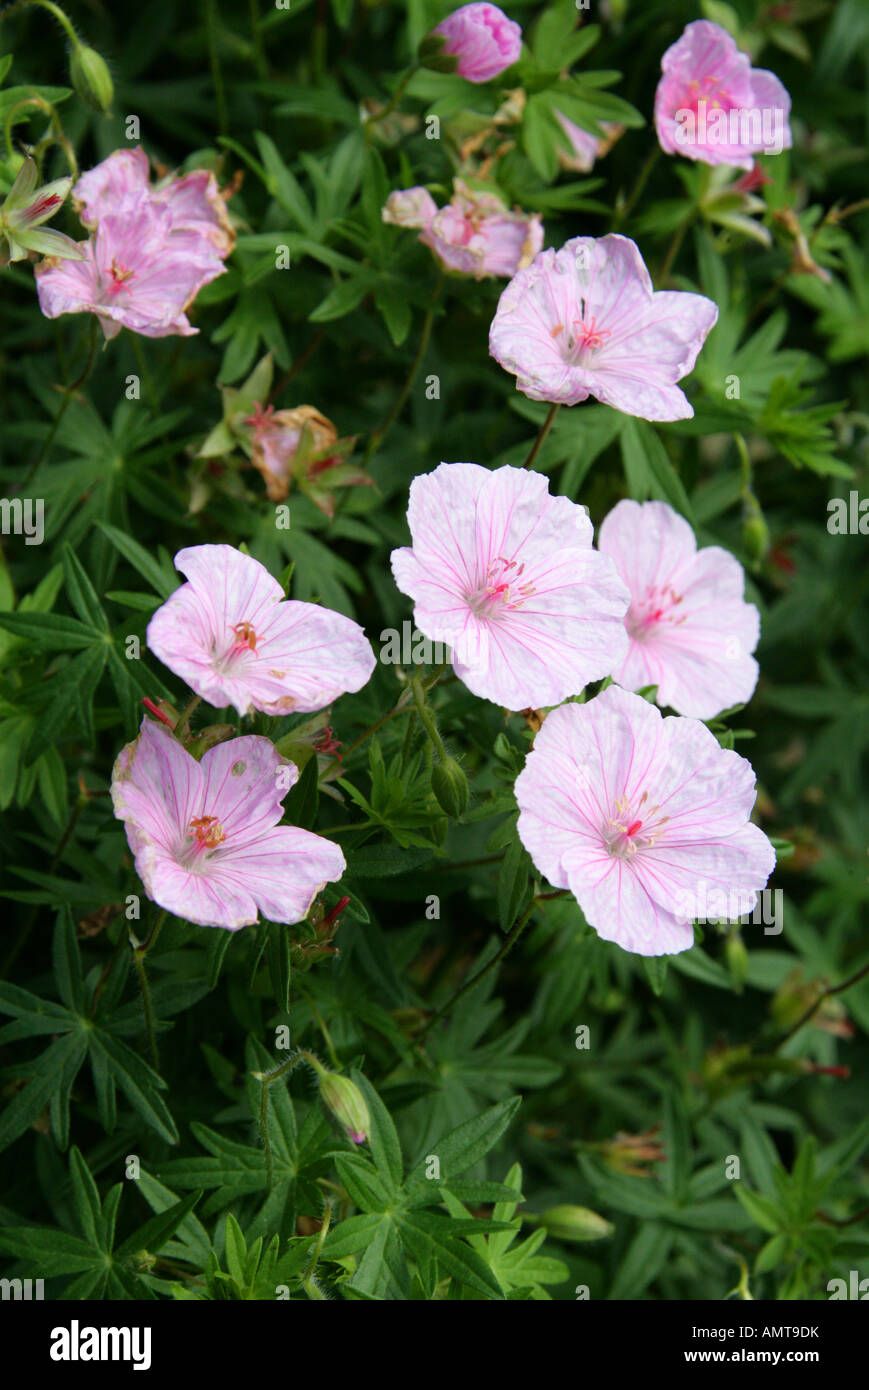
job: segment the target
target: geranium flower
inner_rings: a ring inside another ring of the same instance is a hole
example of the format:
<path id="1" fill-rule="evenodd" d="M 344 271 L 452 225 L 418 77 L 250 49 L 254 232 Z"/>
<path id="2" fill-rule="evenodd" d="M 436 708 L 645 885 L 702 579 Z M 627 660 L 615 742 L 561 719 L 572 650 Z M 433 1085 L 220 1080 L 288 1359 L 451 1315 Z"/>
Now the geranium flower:
<path id="1" fill-rule="evenodd" d="M 197 761 L 167 729 L 145 718 L 138 737 L 121 751 L 113 768 L 111 792 L 116 817 L 124 821 L 137 872 L 150 899 L 174 915 L 200 925 L 236 929 L 256 922 L 259 913 L 272 922 L 294 923 L 303 919 L 324 883 L 338 880 L 346 868 L 341 848 L 321 836 L 293 826 L 280 826 L 283 797 L 298 778 L 298 769 L 281 757 L 266 737 L 244 736 L 216 745 Z"/>
<path id="2" fill-rule="evenodd" d="M 765 834 L 748 819 L 755 800 L 755 776 L 749 763 L 733 751 L 724 750 L 702 722 L 677 716 L 665 717 L 642 697 L 611 686 L 586 704 L 568 703 L 548 714 L 514 787 L 519 808 L 518 834 L 536 866 L 555 887 L 567 889 L 575 896 L 589 924 L 606 940 L 645 956 L 679 953 L 694 944 L 693 919 L 704 916 L 704 904 L 724 898 L 735 918 L 752 910 L 775 865 L 775 852 Z"/>
<path id="3" fill-rule="evenodd" d="M 613 672 L 614 681 L 632 691 L 656 684 L 658 704 L 706 721 L 725 709 L 749 701 L 758 680 L 758 665 L 752 655 L 759 638 L 760 625 L 757 607 L 744 601 L 744 571 L 731 553 L 715 545 L 698 550 L 691 526 L 666 503 L 623 500 L 604 519 L 597 538 L 600 551 L 610 557 L 631 593 L 631 605 L 624 621 L 629 637 L 629 651 Z"/>
<path id="4" fill-rule="evenodd" d="M 779 153 L 793 144 L 789 125 L 790 95 L 772 72 L 751 67 L 750 57 L 740 51 L 733 37 L 718 25 L 706 20 L 689 23 L 678 41 L 665 51 L 662 60 L 662 75 L 655 95 L 654 118 L 660 145 L 667 154 L 676 154 L 712 165 L 725 164 L 750 170 L 754 153 Z"/>
<path id="5" fill-rule="evenodd" d="M 83 258 L 75 262 L 49 258 L 34 268 L 41 312 L 51 319 L 67 313 L 91 312 L 97 315 L 107 340 L 114 338 L 124 326 L 144 336 L 161 337 L 172 335 L 189 336 L 199 331 L 190 324 L 185 312 L 201 288 L 225 269 L 213 252 L 197 256 L 173 237 L 169 210 L 155 205 L 142 193 L 134 206 L 102 218 L 92 240 L 78 245 Z"/>
<path id="6" fill-rule="evenodd" d="M 623 623 L 629 596 L 610 561 L 592 549 L 593 528 L 584 509 L 564 497 L 550 497 L 546 476 L 506 466 L 492 471 L 471 463 L 442 464 L 431 473 L 413 479 L 407 511 L 413 546 L 393 551 L 391 561 L 397 587 L 414 600 L 415 625 L 428 639 L 449 645 L 456 674 L 473 693 L 514 711 L 552 705 L 581 690 L 587 682 L 606 676 L 624 656 L 628 645 Z"/>
<path id="7" fill-rule="evenodd" d="M 584 237 L 571 239 L 557 252 L 549 248 L 513 278 L 502 293 L 490 331 L 490 352 L 506 370 L 517 375 L 517 388 L 532 399 L 573 405 L 591 396 L 627 414 L 660 421 L 690 418 L 694 409 L 675 383 L 692 370 L 700 348 L 719 315 L 715 303 L 701 295 L 679 292 L 655 292 L 639 250 L 632 240 L 612 233 L 599 239 Z"/>
<path id="8" fill-rule="evenodd" d="M 82 259 L 72 266 L 51 257 L 35 268 L 40 309 L 50 319 L 66 313 L 91 312 L 97 315 L 107 339 L 114 338 L 123 326 L 147 337 L 196 334 L 185 313 L 202 287 L 225 271 L 223 261 L 233 247 L 234 235 L 212 173 L 203 170 L 151 187 L 146 153 L 140 149 L 118 151 L 79 179 L 71 193 L 82 220 L 94 232 L 90 240 L 77 246 Z"/>
<path id="9" fill-rule="evenodd" d="M 530 263 L 543 245 L 543 229 L 539 216 L 510 211 L 496 194 L 472 189 L 456 178 L 453 199 L 440 211 L 428 191 L 420 187 L 394 192 L 388 198 L 382 214 L 384 222 L 403 227 L 420 228 L 419 240 L 431 249 L 439 261 L 448 269 L 481 279 L 487 276 L 512 276 L 522 267 Z"/>
<path id="10" fill-rule="evenodd" d="M 521 27 L 507 17 L 498 6 L 488 3 L 471 3 L 458 8 L 433 30 L 434 34 L 444 36 L 443 52 L 457 57 L 457 73 L 473 83 L 484 83 L 498 76 L 517 61 L 521 53 L 522 41 Z"/>
<path id="11" fill-rule="evenodd" d="M 174 565 L 189 579 L 153 614 L 147 629 L 147 644 L 157 657 L 206 701 L 220 709 L 232 704 L 242 716 L 257 708 L 271 715 L 321 710 L 343 693 L 357 691 L 368 682 L 377 661 L 360 625 L 339 613 L 312 603 L 286 600 L 283 589 L 262 564 L 229 545 L 201 545 L 178 551 Z"/>

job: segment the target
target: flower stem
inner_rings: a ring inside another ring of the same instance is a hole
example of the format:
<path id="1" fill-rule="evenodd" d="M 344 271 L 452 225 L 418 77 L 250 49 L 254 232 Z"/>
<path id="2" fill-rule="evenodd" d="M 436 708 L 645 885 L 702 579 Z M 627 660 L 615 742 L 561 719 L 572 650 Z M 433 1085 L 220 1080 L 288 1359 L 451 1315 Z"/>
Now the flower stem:
<path id="1" fill-rule="evenodd" d="M 189 724 L 190 717 L 201 702 L 201 697 L 194 694 L 181 713 L 174 728 L 174 732 L 175 736 L 179 741 L 183 740 Z"/>
<path id="2" fill-rule="evenodd" d="M 138 976 L 141 989 L 150 1051 L 154 1070 L 159 1072 L 159 1057 L 150 991 L 145 962 L 146 955 L 156 942 L 167 917 L 167 910 L 161 910 L 145 942 L 139 943 L 134 934 L 130 931 L 129 938 L 132 949 L 133 962 Z"/>
<path id="3" fill-rule="evenodd" d="M 673 264 L 680 249 L 686 233 L 692 219 L 688 218 L 677 227 L 672 238 L 657 276 L 657 282 L 662 288 L 667 282 Z"/>
<path id="4" fill-rule="evenodd" d="M 781 1047 L 807 1023 L 811 1020 L 825 1000 L 843 992 L 865 977 L 869 974 L 869 960 L 863 966 L 839 985 L 826 988 L 795 1023 L 778 1041 L 771 1050 L 775 1052 Z"/>
<path id="5" fill-rule="evenodd" d="M 498 951 L 487 964 L 478 971 L 455 992 L 451 997 L 425 1024 L 416 1037 L 417 1042 L 427 1034 L 434 1025 L 450 1012 L 457 1002 L 474 987 L 503 960 L 519 939 L 538 904 L 549 899 L 563 896 L 566 890 L 558 890 L 557 892 L 533 897 L 526 910 L 521 916 Z"/>
<path id="6" fill-rule="evenodd" d="M 660 146 L 656 144 L 653 148 L 643 164 L 633 189 L 626 202 L 614 214 L 610 229 L 611 233 L 616 231 L 627 218 L 638 200 L 655 165 L 660 157 L 661 151 Z"/>
<path id="7" fill-rule="evenodd" d="M 254 1072 L 254 1077 L 262 1083 L 260 1115 L 260 1126 L 266 1160 L 267 1186 L 271 1188 L 273 1180 L 273 1161 L 268 1126 L 268 1103 L 269 1089 L 272 1083 L 288 1073 L 302 1060 L 304 1054 L 297 1052 L 274 1070 L 266 1073 Z"/>
<path id="8" fill-rule="evenodd" d="M 384 423 L 372 432 L 366 450 L 364 461 L 365 466 L 380 446 L 403 409 L 426 352 L 430 338 L 433 322 L 436 302 L 443 282 L 439 281 L 434 293 L 431 306 L 426 312 L 418 348 L 404 384 Z"/>
<path id="9" fill-rule="evenodd" d="M 215 0 L 205 0 L 205 13 L 208 49 L 219 129 L 222 136 L 227 133 L 227 111 L 225 90 L 217 43 L 217 12 Z"/>
<path id="10" fill-rule="evenodd" d="M 559 408 L 559 402 L 554 402 L 551 407 L 533 445 L 523 465 L 524 468 L 530 468 L 535 460 L 546 437 L 553 423 Z"/>
<path id="11" fill-rule="evenodd" d="M 446 750 L 438 730 L 433 716 L 426 702 L 424 689 L 421 680 L 415 676 L 410 683 L 417 712 L 439 758 L 443 760 L 447 757 Z"/>
<path id="12" fill-rule="evenodd" d="M 55 416 L 48 434 L 45 439 L 34 462 L 20 486 L 21 490 L 25 488 L 36 471 L 47 455 L 73 396 L 83 386 L 90 374 L 95 359 L 98 336 L 98 324 L 96 316 L 91 318 L 89 329 L 89 344 L 88 355 L 83 369 L 78 378 L 69 386 L 62 388 L 64 395 L 63 400 Z"/>

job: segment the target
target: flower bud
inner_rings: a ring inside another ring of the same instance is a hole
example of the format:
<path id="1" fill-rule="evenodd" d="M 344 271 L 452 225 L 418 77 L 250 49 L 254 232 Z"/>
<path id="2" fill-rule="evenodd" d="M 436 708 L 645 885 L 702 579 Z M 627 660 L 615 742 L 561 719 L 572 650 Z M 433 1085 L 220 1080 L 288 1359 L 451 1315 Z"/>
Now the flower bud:
<path id="1" fill-rule="evenodd" d="M 759 565 L 766 556 L 769 549 L 770 540 L 768 526 L 762 514 L 758 512 L 745 519 L 742 529 L 742 538 L 744 547 L 753 565 Z"/>
<path id="2" fill-rule="evenodd" d="M 748 954 L 743 938 L 739 932 L 733 932 L 727 936 L 725 944 L 725 954 L 727 962 L 734 985 L 738 991 L 742 990 L 747 976 L 748 964 Z"/>
<path id="3" fill-rule="evenodd" d="M 321 1097 L 327 1107 L 341 1124 L 349 1138 L 356 1144 L 364 1143 L 370 1128 L 370 1117 L 366 1101 L 358 1086 L 351 1080 L 337 1073 L 327 1071 L 311 1054 L 305 1054 L 318 1076 Z"/>
<path id="4" fill-rule="evenodd" d="M 469 800 L 469 787 L 467 778 L 458 762 L 451 758 L 447 758 L 433 766 L 431 777 L 431 786 L 438 803 L 442 810 L 451 817 L 457 819 L 461 817 L 467 808 Z"/>
<path id="5" fill-rule="evenodd" d="M 80 43 L 74 47 L 70 61 L 70 80 L 77 93 L 89 106 L 105 115 L 110 112 L 114 96 L 113 82 L 105 61 L 97 51 Z"/>
<path id="6" fill-rule="evenodd" d="M 614 1230 L 613 1225 L 591 1209 L 574 1205 L 559 1205 L 546 1210 L 540 1218 L 540 1224 L 552 1235 L 561 1240 L 572 1242 L 586 1242 L 608 1237 Z"/>

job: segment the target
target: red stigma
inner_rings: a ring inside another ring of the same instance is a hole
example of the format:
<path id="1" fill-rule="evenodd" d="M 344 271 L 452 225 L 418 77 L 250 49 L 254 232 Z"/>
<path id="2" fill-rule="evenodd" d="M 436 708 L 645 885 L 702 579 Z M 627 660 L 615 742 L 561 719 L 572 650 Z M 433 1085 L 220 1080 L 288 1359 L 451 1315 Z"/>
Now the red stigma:
<path id="1" fill-rule="evenodd" d="M 627 830 L 626 833 L 629 838 L 633 836 L 642 826 L 642 820 L 637 820 L 630 825 Z"/>

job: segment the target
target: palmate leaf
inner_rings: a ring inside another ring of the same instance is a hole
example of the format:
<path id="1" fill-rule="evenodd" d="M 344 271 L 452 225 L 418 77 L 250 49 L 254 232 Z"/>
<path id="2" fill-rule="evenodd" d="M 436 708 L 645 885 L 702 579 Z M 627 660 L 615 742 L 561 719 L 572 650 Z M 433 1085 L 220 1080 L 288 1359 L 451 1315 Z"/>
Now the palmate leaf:
<path id="1" fill-rule="evenodd" d="M 157 1255 L 189 1217 L 200 1196 L 198 1192 L 172 1203 L 160 1213 L 147 1221 L 119 1245 L 115 1244 L 116 1221 L 124 1185 L 116 1183 L 102 1200 L 89 1167 L 78 1149 L 72 1148 L 69 1159 L 74 1218 L 81 1235 L 39 1227 L 8 1227 L 0 1231 L 0 1248 L 22 1259 L 37 1277 L 52 1278 L 68 1274 L 80 1274 L 81 1278 L 65 1288 L 62 1296 L 71 1299 L 94 1297 L 152 1298 L 156 1296 L 139 1276 L 136 1260 L 141 1254 Z"/>
<path id="2" fill-rule="evenodd" d="M 16 1021 L 0 1031 L 6 1041 L 48 1032 L 63 1034 L 34 1062 L 18 1068 L 29 1079 L 0 1117 L 0 1151 L 8 1146 L 29 1128 L 48 1104 L 52 1130 L 59 1147 L 66 1148 L 69 1136 L 69 1098 L 76 1078 L 86 1059 L 90 1060 L 101 1119 L 108 1130 L 115 1127 L 115 1092 L 118 1087 L 140 1118 L 170 1144 L 178 1141 L 177 1129 L 161 1093 L 167 1089 L 165 1080 L 113 1033 L 112 995 L 106 990 L 91 1016 L 81 976 L 79 950 L 70 908 L 66 904 L 58 914 L 53 939 L 53 956 L 59 989 L 65 1001 L 63 1005 L 52 1004 L 14 986 L 0 982 L 0 1013 L 11 1015 Z M 138 1031 L 145 1031 L 143 1019 Z"/>

